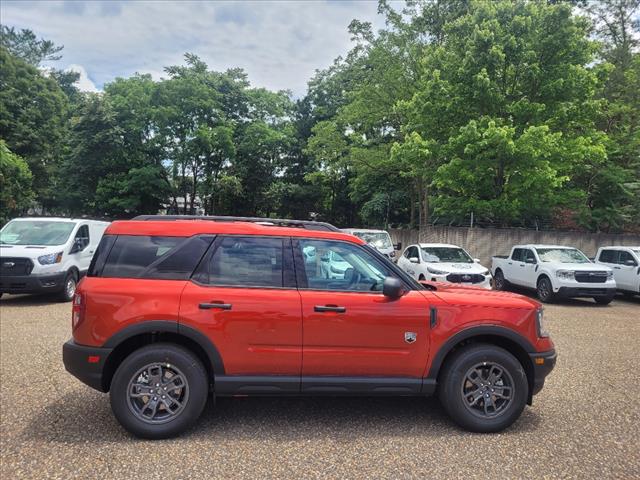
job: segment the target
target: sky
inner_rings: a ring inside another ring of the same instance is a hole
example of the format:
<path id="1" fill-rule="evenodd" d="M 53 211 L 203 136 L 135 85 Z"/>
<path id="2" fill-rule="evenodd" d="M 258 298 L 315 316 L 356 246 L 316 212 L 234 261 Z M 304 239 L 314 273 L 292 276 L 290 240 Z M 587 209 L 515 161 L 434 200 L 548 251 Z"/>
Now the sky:
<path id="1" fill-rule="evenodd" d="M 347 53 L 351 45 L 347 27 L 353 18 L 372 22 L 376 28 L 383 27 L 384 20 L 377 13 L 377 2 L 366 0 L 338 1 L 321 0 L 293 1 L 191 1 L 187 2 L 157 1 L 23 1 L 1 0 L 0 5 L 0 22 L 4 25 L 33 30 L 36 35 L 64 46 L 63 59 L 50 66 L 77 71 L 82 75 L 78 87 L 86 91 L 96 91 L 117 77 L 127 77 L 137 72 L 151 74 L 155 80 L 164 77 L 164 66 L 182 64 L 184 52 L 194 53 L 202 58 L 212 70 L 222 71 L 236 66 L 245 69 L 253 86 L 264 87 L 274 90 L 290 90 L 296 98 L 305 94 L 307 82 L 316 70 L 330 66 L 336 57 Z"/>

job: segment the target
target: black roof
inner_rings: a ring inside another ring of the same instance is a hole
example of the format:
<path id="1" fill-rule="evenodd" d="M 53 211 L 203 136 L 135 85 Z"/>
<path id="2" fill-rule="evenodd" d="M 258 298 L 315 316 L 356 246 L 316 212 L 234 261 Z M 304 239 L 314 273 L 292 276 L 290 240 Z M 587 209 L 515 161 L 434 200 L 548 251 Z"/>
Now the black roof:
<path id="1" fill-rule="evenodd" d="M 249 222 L 258 223 L 283 227 L 293 227 L 319 231 L 340 231 L 336 226 L 323 222 L 299 220 L 252 217 L 218 216 L 178 215 L 138 215 L 131 220 L 146 221 L 198 220 L 225 222 Z"/>

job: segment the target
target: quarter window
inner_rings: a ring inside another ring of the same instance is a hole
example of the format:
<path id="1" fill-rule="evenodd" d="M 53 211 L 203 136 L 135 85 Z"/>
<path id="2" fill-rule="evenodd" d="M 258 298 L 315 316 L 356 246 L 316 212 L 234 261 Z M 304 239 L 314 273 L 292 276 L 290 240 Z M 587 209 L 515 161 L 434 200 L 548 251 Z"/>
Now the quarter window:
<path id="1" fill-rule="evenodd" d="M 382 291 L 384 278 L 390 274 L 389 268 L 358 246 L 342 242 L 314 240 L 300 240 L 299 244 L 304 262 L 303 268 L 306 278 L 307 288 L 323 290 L 375 292 Z"/>

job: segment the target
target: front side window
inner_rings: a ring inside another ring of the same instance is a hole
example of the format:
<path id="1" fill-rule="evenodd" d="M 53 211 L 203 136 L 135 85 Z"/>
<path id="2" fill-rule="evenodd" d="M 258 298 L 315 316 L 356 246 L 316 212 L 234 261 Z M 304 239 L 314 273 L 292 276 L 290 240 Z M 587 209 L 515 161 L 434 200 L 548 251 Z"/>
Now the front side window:
<path id="1" fill-rule="evenodd" d="M 88 225 L 82 225 L 78 230 L 75 236 L 74 241 L 74 246 L 78 245 L 77 246 L 77 251 L 82 250 L 88 246 L 90 241 L 89 233 L 89 229 Z"/>
<path id="2" fill-rule="evenodd" d="M 4 227 L 0 233 L 0 244 L 15 245 L 52 246 L 65 244 L 77 223 L 73 222 L 36 220 L 32 221 L 20 220 L 10 222 Z"/>
<path id="3" fill-rule="evenodd" d="M 426 262 L 437 263 L 473 263 L 473 259 L 461 248 L 447 247 L 422 247 L 423 257 Z"/>
<path id="4" fill-rule="evenodd" d="M 524 261 L 527 262 L 534 263 L 536 262 L 534 254 L 532 250 L 528 249 L 524 251 Z"/>
<path id="5" fill-rule="evenodd" d="M 303 253 L 304 265 L 303 265 L 307 288 L 321 290 L 351 291 L 362 292 L 381 292 L 385 277 L 391 273 L 388 267 L 358 246 L 342 242 L 315 240 L 299 240 L 299 247 Z M 312 257 L 304 252 L 314 251 Z"/>
<path id="6" fill-rule="evenodd" d="M 637 265 L 636 261 L 630 253 L 626 251 L 620 251 L 620 256 L 618 262 L 619 264 L 626 265 Z"/>
<path id="7" fill-rule="evenodd" d="M 541 261 L 544 262 L 571 263 L 580 264 L 591 263 L 589 259 L 579 250 L 570 248 L 537 248 L 536 250 Z"/>
<path id="8" fill-rule="evenodd" d="M 245 237 L 225 237 L 220 243 L 209 259 L 208 270 L 208 284 L 223 286 L 263 287 L 283 287 L 283 241 L 279 238 Z M 314 253 L 308 250 L 307 255 L 311 255 Z"/>

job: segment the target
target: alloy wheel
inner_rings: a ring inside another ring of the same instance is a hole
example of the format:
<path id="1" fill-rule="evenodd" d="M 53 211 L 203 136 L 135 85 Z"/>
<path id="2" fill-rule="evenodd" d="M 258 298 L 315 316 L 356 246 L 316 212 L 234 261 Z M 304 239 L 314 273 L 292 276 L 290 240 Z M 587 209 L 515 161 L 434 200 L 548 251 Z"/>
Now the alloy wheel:
<path id="1" fill-rule="evenodd" d="M 129 408 L 138 419 L 146 423 L 156 424 L 170 421 L 181 413 L 188 401 L 189 391 L 186 377 L 176 366 L 165 363 L 154 363 L 145 366 L 136 373 L 129 382 L 127 390 Z"/>
<path id="2" fill-rule="evenodd" d="M 514 392 L 514 382 L 508 371 L 502 366 L 494 362 L 482 362 L 471 367 L 465 375 L 462 384 L 461 393 L 465 407 L 474 415 L 484 418 L 496 418 L 505 412 L 511 403 Z"/>

